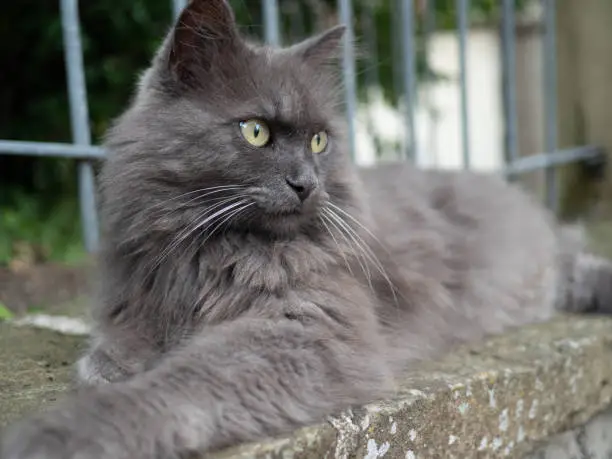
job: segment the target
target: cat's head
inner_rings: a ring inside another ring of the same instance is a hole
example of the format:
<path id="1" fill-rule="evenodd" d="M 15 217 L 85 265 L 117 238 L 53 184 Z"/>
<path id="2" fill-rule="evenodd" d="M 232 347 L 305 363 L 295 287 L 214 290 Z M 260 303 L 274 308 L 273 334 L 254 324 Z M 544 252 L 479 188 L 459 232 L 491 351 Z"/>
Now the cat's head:
<path id="1" fill-rule="evenodd" d="M 166 38 L 151 67 L 144 75 L 133 104 L 109 132 L 106 143 L 110 153 L 103 175 L 103 191 L 107 217 L 122 220 L 135 231 L 176 230 L 200 224 L 199 232 L 206 234 L 214 230 L 246 229 L 283 235 L 291 235 L 318 227 L 321 210 L 329 202 L 348 206 L 352 200 L 353 172 L 345 142 L 344 122 L 339 112 L 339 79 L 336 64 L 345 28 L 337 27 L 288 48 L 274 48 L 248 42 L 240 34 L 232 12 L 225 0 L 192 0 Z"/>

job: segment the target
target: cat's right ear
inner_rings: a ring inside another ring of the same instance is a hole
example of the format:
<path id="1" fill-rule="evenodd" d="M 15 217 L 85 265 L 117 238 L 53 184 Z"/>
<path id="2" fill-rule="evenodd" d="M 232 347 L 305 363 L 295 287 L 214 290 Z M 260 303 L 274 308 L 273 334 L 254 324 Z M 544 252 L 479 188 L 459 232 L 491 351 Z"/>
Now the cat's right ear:
<path id="1" fill-rule="evenodd" d="M 168 69 L 177 80 L 187 83 L 196 73 L 212 68 L 219 59 L 239 43 L 239 36 L 234 15 L 226 0 L 190 0 L 180 15 L 172 32 L 167 59 Z"/>
<path id="2" fill-rule="evenodd" d="M 290 52 L 299 59 L 314 67 L 330 62 L 334 62 L 339 58 L 341 49 L 342 41 L 346 32 L 346 27 L 343 25 L 338 25 L 320 34 L 308 39 L 289 48 Z"/>

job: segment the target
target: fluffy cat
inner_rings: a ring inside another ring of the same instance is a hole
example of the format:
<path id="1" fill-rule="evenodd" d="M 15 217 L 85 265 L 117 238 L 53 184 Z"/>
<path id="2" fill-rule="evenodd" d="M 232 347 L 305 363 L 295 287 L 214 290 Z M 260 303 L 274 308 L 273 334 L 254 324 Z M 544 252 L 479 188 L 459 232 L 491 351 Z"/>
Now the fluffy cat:
<path id="1" fill-rule="evenodd" d="M 100 255 L 101 294 L 95 308 L 96 328 L 89 352 L 77 364 L 81 387 L 56 407 L 17 424 L 3 439 L 3 459 L 170 459 L 282 433 L 323 419 L 330 413 L 391 394 L 395 380 L 411 361 L 435 356 L 455 344 L 521 325 L 549 319 L 558 310 L 610 312 L 611 263 L 584 253 L 580 240 L 561 230 L 553 218 L 519 190 L 494 177 L 470 173 L 427 172 L 397 164 L 358 171 L 350 162 L 336 99 L 337 77 L 331 66 L 344 34 L 341 26 L 289 48 L 277 49 L 247 42 L 239 35 L 232 13 L 224 0 L 191 0 L 142 79 L 130 108 L 119 118 L 105 140 L 109 155 L 99 180 L 104 239 Z"/>

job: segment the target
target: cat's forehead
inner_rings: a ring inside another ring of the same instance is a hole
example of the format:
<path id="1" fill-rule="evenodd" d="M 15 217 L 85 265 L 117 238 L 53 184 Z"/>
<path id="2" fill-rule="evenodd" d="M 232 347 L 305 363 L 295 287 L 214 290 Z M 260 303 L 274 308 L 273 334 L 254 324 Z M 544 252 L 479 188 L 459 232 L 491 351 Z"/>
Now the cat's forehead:
<path id="1" fill-rule="evenodd" d="M 236 76 L 235 84 L 239 87 L 235 94 L 239 95 L 235 108 L 253 115 L 258 115 L 280 120 L 289 124 L 307 125 L 316 124 L 325 124 L 332 114 L 333 106 L 333 89 L 328 79 L 323 78 L 294 57 L 270 48 L 262 47 L 251 47 L 249 54 L 244 60 L 246 74 Z"/>

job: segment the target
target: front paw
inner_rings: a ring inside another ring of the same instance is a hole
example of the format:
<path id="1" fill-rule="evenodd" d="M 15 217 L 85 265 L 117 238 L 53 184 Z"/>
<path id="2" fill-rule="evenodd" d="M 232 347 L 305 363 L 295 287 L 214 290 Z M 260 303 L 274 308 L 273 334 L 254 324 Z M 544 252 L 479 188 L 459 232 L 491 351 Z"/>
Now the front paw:
<path id="1" fill-rule="evenodd" d="M 80 432 L 78 428 L 67 423 L 63 423 L 61 416 L 54 417 L 54 413 L 48 413 L 19 423 L 9 428 L 0 441 L 0 459 L 92 459 L 103 455 L 96 453 L 96 449 L 92 438 L 87 438 L 84 432 Z"/>
<path id="2" fill-rule="evenodd" d="M 0 437 L 0 459 L 150 459 L 156 457 L 170 457 L 159 449 L 159 424 L 155 418 L 149 423 L 151 410 L 138 409 L 144 404 L 139 395 L 111 383 L 102 386 L 82 388 L 52 409 L 29 418 L 9 428 L 7 432 Z"/>
<path id="3" fill-rule="evenodd" d="M 123 441 L 126 437 L 118 421 L 125 419 L 127 411 L 122 400 L 110 391 L 102 389 L 109 385 L 98 388 L 86 388 L 72 393 L 54 407 L 23 420 L 11 426 L 4 432 L 0 434 L 0 459 L 131 459 L 132 455 L 128 455 Z"/>

